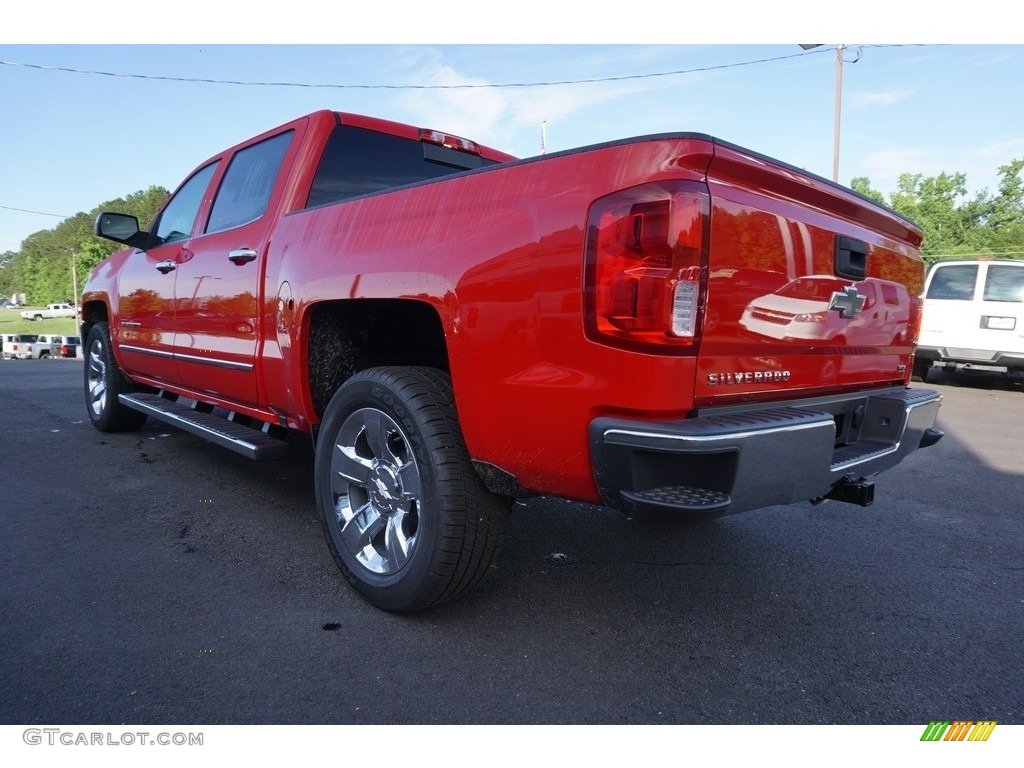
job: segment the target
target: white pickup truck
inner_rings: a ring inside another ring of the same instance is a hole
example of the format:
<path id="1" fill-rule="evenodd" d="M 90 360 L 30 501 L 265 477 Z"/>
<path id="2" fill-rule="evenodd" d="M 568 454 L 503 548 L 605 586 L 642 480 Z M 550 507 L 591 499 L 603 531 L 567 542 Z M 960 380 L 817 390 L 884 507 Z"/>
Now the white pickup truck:
<path id="1" fill-rule="evenodd" d="M 70 304 L 66 303 L 49 304 L 45 309 L 33 309 L 22 311 L 21 315 L 23 318 L 36 321 L 44 319 L 71 317 L 76 317 L 77 313 L 76 308 Z"/>

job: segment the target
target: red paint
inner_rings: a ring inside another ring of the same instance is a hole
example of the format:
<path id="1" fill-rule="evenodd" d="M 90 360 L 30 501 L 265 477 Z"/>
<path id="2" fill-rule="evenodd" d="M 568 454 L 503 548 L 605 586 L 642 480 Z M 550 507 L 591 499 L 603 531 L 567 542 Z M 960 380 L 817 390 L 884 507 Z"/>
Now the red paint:
<path id="1" fill-rule="evenodd" d="M 189 239 L 141 253 L 121 252 L 96 268 L 84 292 L 84 304 L 106 305 L 119 362 L 134 378 L 260 418 L 307 432 L 317 421 L 307 376 L 308 319 L 318 303 L 369 298 L 414 300 L 428 305 L 441 320 L 463 433 L 473 458 L 499 466 L 532 491 L 597 501 L 586 431 L 594 417 L 613 416 L 652 421 L 683 418 L 696 407 L 725 403 L 782 400 L 905 383 L 908 379 L 922 276 L 919 228 L 828 182 L 700 135 L 648 137 L 521 161 L 483 146 L 481 154 L 502 163 L 493 168 L 302 211 L 325 144 L 338 121 L 419 142 L 420 128 L 324 110 L 222 152 Z M 833 251 L 837 233 L 868 245 L 868 284 L 895 284 L 901 296 L 886 318 L 859 318 L 865 328 L 883 329 L 887 338 L 871 333 L 773 338 L 742 324 L 746 308 L 802 276 L 834 276 Z M 236 151 L 285 130 L 295 131 L 265 214 L 258 221 L 225 232 L 202 234 L 216 191 Z M 664 317 L 652 324 L 628 313 L 663 312 L 679 281 L 693 281 L 699 296 L 693 339 L 674 337 Z M 607 207 L 640 187 L 691 196 L 687 215 L 671 219 L 661 203 Z M 588 221 L 606 233 L 593 240 L 595 264 L 642 271 L 626 282 L 588 260 Z M 254 261 L 236 266 L 226 254 L 242 246 L 257 251 Z M 189 362 L 182 354 L 237 363 L 235 370 Z M 179 356 L 174 359 L 125 351 L 125 343 Z M 175 261 L 174 282 L 154 268 L 165 259 Z M 129 314 L 145 327 L 134 332 L 120 323 Z M 629 329 L 639 324 L 645 333 L 632 341 Z M 651 240 L 668 237 L 667 250 Z"/>

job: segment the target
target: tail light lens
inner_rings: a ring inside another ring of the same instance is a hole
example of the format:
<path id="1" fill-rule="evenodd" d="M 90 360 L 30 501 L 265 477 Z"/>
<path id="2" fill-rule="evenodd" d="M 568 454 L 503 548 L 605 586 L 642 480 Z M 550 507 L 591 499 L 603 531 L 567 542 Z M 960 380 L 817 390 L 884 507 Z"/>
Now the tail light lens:
<path id="1" fill-rule="evenodd" d="M 706 274 L 709 219 L 709 197 L 702 183 L 680 181 L 649 184 L 621 191 L 594 202 L 589 213 L 585 259 L 585 322 L 588 339 L 637 351 L 665 354 L 696 354 L 702 310 L 706 292 Z"/>
<path id="2" fill-rule="evenodd" d="M 915 347 L 919 342 L 923 316 L 923 300 L 921 297 L 910 295 L 910 307 L 908 329 L 911 336 L 911 342 Z"/>

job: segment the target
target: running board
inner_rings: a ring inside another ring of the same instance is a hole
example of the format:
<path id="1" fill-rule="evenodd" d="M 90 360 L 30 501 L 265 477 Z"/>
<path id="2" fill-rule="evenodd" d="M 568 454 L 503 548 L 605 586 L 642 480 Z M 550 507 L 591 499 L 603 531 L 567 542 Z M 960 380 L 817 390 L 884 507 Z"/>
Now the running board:
<path id="1" fill-rule="evenodd" d="M 257 429 L 235 423 L 212 413 L 205 413 L 156 394 L 133 393 L 119 395 L 119 401 L 127 407 L 188 432 L 254 460 L 267 460 L 281 458 L 290 451 L 286 442 Z"/>

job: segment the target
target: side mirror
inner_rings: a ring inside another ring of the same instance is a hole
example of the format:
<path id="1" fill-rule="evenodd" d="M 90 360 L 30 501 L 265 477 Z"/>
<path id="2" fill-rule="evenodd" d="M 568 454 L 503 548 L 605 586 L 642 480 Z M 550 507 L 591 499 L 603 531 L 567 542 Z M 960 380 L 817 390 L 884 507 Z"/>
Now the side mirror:
<path id="1" fill-rule="evenodd" d="M 152 240 L 148 232 L 140 231 L 137 218 L 131 215 L 109 212 L 101 212 L 95 221 L 94 232 L 97 236 L 143 250 L 151 246 Z"/>

